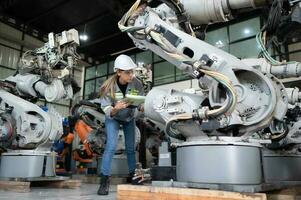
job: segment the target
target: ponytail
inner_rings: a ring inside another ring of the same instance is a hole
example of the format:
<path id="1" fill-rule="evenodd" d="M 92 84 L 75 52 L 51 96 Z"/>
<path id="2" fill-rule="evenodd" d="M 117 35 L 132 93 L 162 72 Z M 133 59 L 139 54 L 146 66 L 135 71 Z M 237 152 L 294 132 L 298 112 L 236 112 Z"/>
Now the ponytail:
<path id="1" fill-rule="evenodd" d="M 109 95 L 113 98 L 115 98 L 115 92 L 117 80 L 118 76 L 117 73 L 115 74 L 103 83 L 103 84 L 100 89 L 100 97 L 104 97 L 105 96 L 109 94 L 107 93 L 111 93 Z"/>

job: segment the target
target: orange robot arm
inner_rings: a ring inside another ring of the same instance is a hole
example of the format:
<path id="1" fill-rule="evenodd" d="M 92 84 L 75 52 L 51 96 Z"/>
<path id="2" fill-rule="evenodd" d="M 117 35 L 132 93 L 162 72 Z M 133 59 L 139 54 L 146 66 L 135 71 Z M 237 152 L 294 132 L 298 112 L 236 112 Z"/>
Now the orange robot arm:
<path id="1" fill-rule="evenodd" d="M 95 155 L 90 147 L 90 145 L 87 141 L 88 137 L 90 133 L 93 129 L 89 126 L 82 120 L 79 120 L 75 125 L 75 130 L 78 135 L 84 146 L 84 150 L 86 150 L 87 155 L 92 158 Z"/>

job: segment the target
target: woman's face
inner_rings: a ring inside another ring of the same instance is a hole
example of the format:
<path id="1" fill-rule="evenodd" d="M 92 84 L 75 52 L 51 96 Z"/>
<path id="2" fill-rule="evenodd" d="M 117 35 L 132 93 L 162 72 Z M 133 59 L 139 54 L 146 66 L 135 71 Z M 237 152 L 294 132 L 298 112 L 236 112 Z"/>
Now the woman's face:
<path id="1" fill-rule="evenodd" d="M 132 70 L 118 70 L 117 73 L 119 77 L 119 81 L 122 83 L 128 83 L 132 82 L 134 75 L 134 71 Z"/>

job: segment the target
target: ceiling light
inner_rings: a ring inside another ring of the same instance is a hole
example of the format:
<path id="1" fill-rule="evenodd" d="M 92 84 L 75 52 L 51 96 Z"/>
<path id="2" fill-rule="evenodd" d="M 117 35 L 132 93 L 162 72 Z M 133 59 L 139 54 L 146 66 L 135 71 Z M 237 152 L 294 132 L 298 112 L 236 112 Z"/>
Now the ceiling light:
<path id="1" fill-rule="evenodd" d="M 144 62 L 139 62 L 137 63 L 138 67 L 143 67 L 145 65 Z"/>
<path id="2" fill-rule="evenodd" d="M 81 38 L 79 39 L 85 41 L 88 40 L 88 36 L 86 34 L 81 34 L 79 37 Z"/>
<path id="3" fill-rule="evenodd" d="M 250 29 L 244 29 L 244 34 L 246 35 L 250 34 L 251 30 L 250 32 Z"/>
<path id="4" fill-rule="evenodd" d="M 216 42 L 215 45 L 216 47 L 221 48 L 225 46 L 223 42 L 220 40 Z"/>
<path id="5" fill-rule="evenodd" d="M 88 40 L 88 35 L 87 37 L 86 30 L 87 24 L 84 25 L 84 30 L 82 34 L 80 34 L 79 38 L 81 39 L 79 40 L 86 41 Z"/>

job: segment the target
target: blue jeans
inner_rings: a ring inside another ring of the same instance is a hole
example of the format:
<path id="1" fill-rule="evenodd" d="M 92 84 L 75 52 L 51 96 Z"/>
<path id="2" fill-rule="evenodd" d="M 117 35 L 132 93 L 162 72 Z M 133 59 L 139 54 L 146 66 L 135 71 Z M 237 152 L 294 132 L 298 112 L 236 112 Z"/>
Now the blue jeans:
<path id="1" fill-rule="evenodd" d="M 126 149 L 127 157 L 129 172 L 130 173 L 134 172 L 136 167 L 135 148 L 135 121 L 134 119 L 129 122 L 121 122 L 114 119 L 110 119 L 106 117 L 105 120 L 105 124 L 106 134 L 107 136 L 105 150 L 103 155 L 102 162 L 101 170 L 103 175 L 111 175 L 111 166 L 112 160 L 116 150 L 116 148 L 118 141 L 118 135 L 120 124 L 124 127 L 123 128 L 125 139 L 125 145 Z"/>

